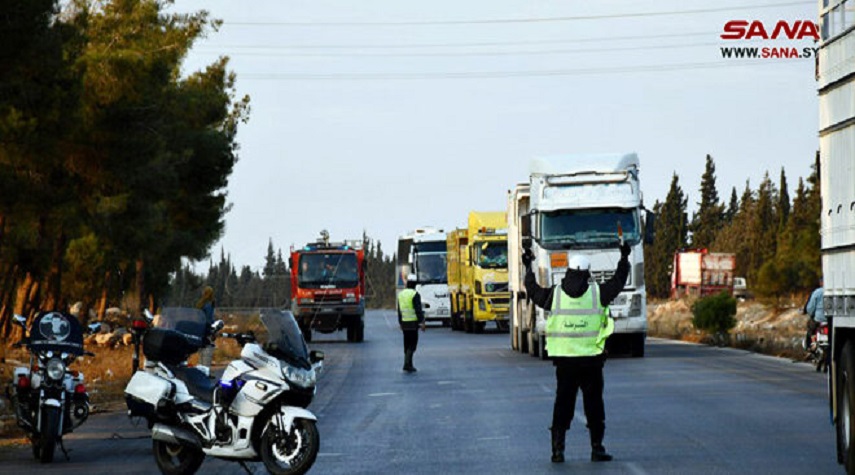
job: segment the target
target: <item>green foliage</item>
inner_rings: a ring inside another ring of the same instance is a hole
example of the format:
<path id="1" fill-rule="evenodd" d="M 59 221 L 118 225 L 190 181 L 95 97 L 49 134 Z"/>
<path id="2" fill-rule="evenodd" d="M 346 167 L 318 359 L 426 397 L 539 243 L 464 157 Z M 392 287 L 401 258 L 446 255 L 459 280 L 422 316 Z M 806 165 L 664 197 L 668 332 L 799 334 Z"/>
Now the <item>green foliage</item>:
<path id="1" fill-rule="evenodd" d="M 698 299 L 692 304 L 691 309 L 693 315 L 692 322 L 695 328 L 711 333 L 716 333 L 721 332 L 726 333 L 736 326 L 736 300 L 726 292 L 722 292 L 718 294 Z"/>
<path id="2" fill-rule="evenodd" d="M 701 201 L 698 205 L 698 210 L 694 217 L 691 227 L 692 231 L 692 247 L 701 248 L 706 248 L 711 246 L 724 219 L 724 208 L 719 202 L 718 193 L 716 187 L 715 166 L 711 156 L 707 154 L 705 171 L 702 177 L 700 191 Z"/>
<path id="3" fill-rule="evenodd" d="M 652 245 L 645 246 L 645 279 L 648 293 L 652 296 L 664 298 L 670 294 L 670 276 L 674 253 L 686 245 L 687 233 L 686 213 L 687 199 L 679 185 L 678 175 L 674 174 L 668 194 L 664 203 L 654 205 L 654 211 L 657 215 L 655 226 L 656 239 Z"/>

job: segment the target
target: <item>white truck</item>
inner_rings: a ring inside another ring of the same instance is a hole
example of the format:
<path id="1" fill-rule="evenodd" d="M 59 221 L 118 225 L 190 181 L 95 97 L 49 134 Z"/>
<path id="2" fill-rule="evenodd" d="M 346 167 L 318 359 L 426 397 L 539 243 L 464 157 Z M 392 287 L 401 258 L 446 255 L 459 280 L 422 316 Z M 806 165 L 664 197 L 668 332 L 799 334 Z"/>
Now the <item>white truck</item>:
<path id="1" fill-rule="evenodd" d="M 836 429 L 838 462 L 844 465 L 848 474 L 855 475 L 855 371 L 855 147 L 855 61 L 855 31 L 851 28 L 854 19 L 839 14 L 851 7 L 840 0 L 833 0 L 820 3 L 821 39 L 817 68 L 820 114 L 819 130 L 821 210 L 820 220 L 824 301 L 824 313 L 831 323 L 831 341 L 830 402 Z"/>
<path id="2" fill-rule="evenodd" d="M 526 300 L 524 281 L 525 271 L 521 261 L 523 247 L 530 246 L 535 258 L 533 268 L 538 284 L 546 288 L 560 283 L 566 269 L 569 254 L 585 254 L 591 261 L 591 274 L 599 282 L 603 282 L 613 275 L 620 257 L 618 229 L 622 230 L 623 238 L 632 248 L 630 258 L 631 270 L 624 290 L 610 305 L 611 314 L 615 321 L 615 333 L 609 340 L 609 347 L 625 347 L 635 357 L 644 357 L 647 328 L 643 244 L 652 242 L 654 215 L 644 210 L 639 181 L 639 161 L 636 153 L 621 154 L 568 155 L 538 158 L 531 161 L 529 181 L 516 186 L 508 196 L 509 274 L 511 297 L 511 344 L 513 349 L 546 358 L 544 332 L 547 313 Z"/>
<path id="3" fill-rule="evenodd" d="M 396 295 L 406 287 L 407 276 L 411 273 L 417 275 L 417 284 L 416 289 L 420 296 L 426 321 L 439 321 L 444 326 L 450 326 L 451 320 L 450 303 L 447 279 L 447 260 L 446 233 L 441 229 L 430 227 L 420 227 L 398 238 L 396 270 Z"/>

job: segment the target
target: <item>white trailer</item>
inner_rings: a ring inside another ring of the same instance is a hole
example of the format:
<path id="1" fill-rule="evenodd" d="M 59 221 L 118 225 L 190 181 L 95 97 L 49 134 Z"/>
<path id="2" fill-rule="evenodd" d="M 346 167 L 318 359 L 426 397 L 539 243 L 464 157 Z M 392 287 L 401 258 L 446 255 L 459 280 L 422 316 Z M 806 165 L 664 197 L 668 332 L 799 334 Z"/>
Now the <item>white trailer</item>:
<path id="1" fill-rule="evenodd" d="M 845 465 L 847 473 L 855 475 L 855 355 L 855 61 L 855 32 L 852 28 L 855 20 L 849 13 L 852 1 L 824 0 L 820 2 L 821 38 L 817 69 L 820 115 L 819 136 L 820 147 L 821 233 L 823 285 L 824 289 L 824 314 L 830 319 L 832 330 L 832 356 L 830 376 L 830 402 L 836 429 L 838 462 Z"/>
<path id="2" fill-rule="evenodd" d="M 445 326 L 450 326 L 450 304 L 447 280 L 447 258 L 446 233 L 441 229 L 430 227 L 422 227 L 414 230 L 398 239 L 398 246 L 396 268 L 396 295 L 406 287 L 406 281 L 408 274 L 416 274 L 418 282 L 416 288 L 420 296 L 426 321 L 439 321 Z"/>
<path id="3" fill-rule="evenodd" d="M 569 254 L 585 254 L 591 261 L 591 274 L 600 283 L 612 276 L 620 258 L 618 228 L 622 229 L 624 239 L 633 248 L 630 257 L 631 270 L 624 290 L 609 306 L 615 322 L 615 333 L 610 339 L 609 346 L 626 345 L 633 356 L 643 357 L 647 331 L 643 244 L 653 240 L 653 214 L 645 212 L 639 182 L 639 163 L 636 153 L 624 154 L 570 155 L 538 158 L 531 161 L 529 183 L 517 186 L 509 196 L 509 274 L 512 284 L 512 309 L 517 343 L 516 348 L 542 358 L 546 357 L 544 332 L 547 312 L 525 301 L 523 282 L 524 271 L 519 257 L 525 237 L 530 235 L 531 248 L 535 256 L 534 271 L 538 284 L 545 288 L 560 283 L 566 269 Z"/>

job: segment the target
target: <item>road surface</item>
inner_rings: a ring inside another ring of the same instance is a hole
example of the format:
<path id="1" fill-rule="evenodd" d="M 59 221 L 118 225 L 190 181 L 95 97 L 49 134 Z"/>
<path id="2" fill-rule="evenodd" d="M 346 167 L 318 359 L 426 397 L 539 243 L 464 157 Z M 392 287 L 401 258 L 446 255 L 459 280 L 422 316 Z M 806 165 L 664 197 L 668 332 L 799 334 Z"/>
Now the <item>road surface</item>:
<path id="1" fill-rule="evenodd" d="M 554 371 L 550 363 L 511 351 L 507 333 L 465 334 L 434 326 L 422 334 L 415 360 L 418 374 L 402 373 L 403 356 L 401 335 L 392 311 L 370 311 L 366 316 L 365 343 L 346 344 L 344 332 L 328 335 L 318 334 L 310 347 L 326 352 L 325 368 L 311 410 L 318 416 L 322 450 L 311 472 L 320 474 L 439 473 L 482 474 L 586 473 L 607 474 L 767 474 L 844 473 L 836 463 L 833 429 L 829 422 L 825 376 L 815 373 L 809 365 L 732 350 L 651 339 L 644 359 L 611 358 L 605 368 L 607 425 L 605 446 L 616 457 L 613 462 L 592 464 L 580 397 L 575 421 L 568 434 L 565 464 L 550 463 L 549 431 L 554 391 Z M 65 442 L 72 451 L 70 463 L 57 454 L 57 462 L 47 467 L 34 462 L 28 448 L 0 451 L 0 473 L 125 474 L 157 473 L 144 427 L 135 427 L 120 413 L 95 415 Z M 239 465 L 208 458 L 199 473 L 244 473 Z M 264 473 L 261 463 L 249 464 L 255 473 Z"/>

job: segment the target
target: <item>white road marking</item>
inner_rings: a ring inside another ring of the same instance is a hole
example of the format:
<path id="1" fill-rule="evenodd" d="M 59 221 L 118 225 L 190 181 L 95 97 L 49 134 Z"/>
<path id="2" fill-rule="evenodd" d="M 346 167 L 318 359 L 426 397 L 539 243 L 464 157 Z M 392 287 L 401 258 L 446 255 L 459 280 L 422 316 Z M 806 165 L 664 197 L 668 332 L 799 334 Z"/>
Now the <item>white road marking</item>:
<path id="1" fill-rule="evenodd" d="M 399 393 L 390 392 L 386 392 L 384 393 L 377 393 L 369 394 L 368 397 L 380 397 L 396 395 Z"/>
<path id="2" fill-rule="evenodd" d="M 546 384 L 541 383 L 540 386 L 543 391 L 547 393 L 553 393 L 553 390 L 545 385 Z"/>
<path id="3" fill-rule="evenodd" d="M 625 463 L 626 467 L 630 470 L 630 472 L 636 475 L 647 475 L 647 472 L 640 467 L 635 463 Z"/>
<path id="4" fill-rule="evenodd" d="M 496 436 L 494 437 L 485 437 L 479 438 L 476 440 L 482 441 L 501 440 L 506 440 L 510 438 L 509 436 Z"/>
<path id="5" fill-rule="evenodd" d="M 456 382 L 454 381 L 438 381 L 437 384 L 440 385 L 446 385 L 453 384 Z"/>

